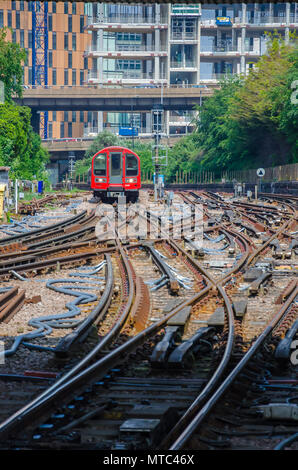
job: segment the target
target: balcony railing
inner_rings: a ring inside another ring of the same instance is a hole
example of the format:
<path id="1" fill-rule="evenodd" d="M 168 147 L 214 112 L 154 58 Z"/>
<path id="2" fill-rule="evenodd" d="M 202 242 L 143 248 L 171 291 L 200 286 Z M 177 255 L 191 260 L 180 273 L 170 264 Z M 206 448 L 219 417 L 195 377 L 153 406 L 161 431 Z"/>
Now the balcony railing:
<path id="1" fill-rule="evenodd" d="M 155 16 L 130 15 L 122 15 L 116 14 L 118 15 L 112 15 L 101 17 L 93 17 L 89 16 L 87 22 L 88 25 L 95 24 L 126 24 L 137 25 L 141 24 L 148 25 L 154 24 L 158 21 Z M 168 21 L 166 16 L 160 16 L 158 23 L 161 24 L 167 24 Z"/>
<path id="2" fill-rule="evenodd" d="M 239 74 L 233 73 L 234 74 L 230 73 L 226 72 L 227 73 L 212 73 L 200 74 L 200 81 L 208 82 L 209 81 L 216 81 L 223 80 L 223 79 L 237 76 Z"/>
<path id="3" fill-rule="evenodd" d="M 141 73 L 141 71 L 131 70 L 124 70 L 122 71 L 115 71 L 103 72 L 101 78 L 103 81 L 114 80 L 154 80 L 154 72 Z M 100 78 L 98 71 L 90 71 L 88 74 L 88 80 L 99 80 Z M 161 73 L 159 79 L 166 79 L 166 75 Z"/>
<path id="4" fill-rule="evenodd" d="M 117 45 L 114 47 L 109 49 L 105 47 L 104 47 L 100 50 L 98 45 L 97 44 L 93 44 L 89 46 L 88 45 L 87 51 L 90 52 L 96 52 L 111 53 L 116 52 L 114 53 L 121 52 L 153 52 L 151 53 L 158 52 L 166 52 L 167 50 L 167 46 L 165 45 L 160 45 L 158 50 L 155 50 L 155 45 L 133 44 L 122 44 Z"/>
<path id="5" fill-rule="evenodd" d="M 207 47 L 206 49 L 202 49 L 201 52 L 202 53 L 219 53 L 236 52 L 240 52 L 237 47 L 229 44 L 225 44 L 220 46 L 215 46 Z"/>
<path id="6" fill-rule="evenodd" d="M 175 15 L 200 15 L 201 13 L 201 9 L 200 5 L 196 4 L 176 4 L 172 5 L 172 14 Z"/>
<path id="7" fill-rule="evenodd" d="M 195 40 L 196 38 L 196 31 L 186 32 L 188 31 L 175 31 L 173 30 L 171 34 L 171 40 Z"/>
<path id="8" fill-rule="evenodd" d="M 196 63 L 194 60 L 186 59 L 183 61 L 171 61 L 170 64 L 171 68 L 192 68 L 196 67 Z"/>
<path id="9" fill-rule="evenodd" d="M 285 24 L 286 22 L 286 18 L 285 16 L 275 17 L 271 16 L 259 17 L 250 17 L 247 15 L 245 23 L 250 24 L 258 25 L 281 24 Z M 200 24 L 204 27 L 212 26 L 216 26 L 216 19 L 202 19 Z M 235 18 L 231 18 L 232 25 L 233 24 L 238 24 L 243 23 L 242 19 L 241 17 L 237 17 Z M 290 24 L 297 23 L 298 23 L 298 15 L 291 15 L 290 18 Z"/>

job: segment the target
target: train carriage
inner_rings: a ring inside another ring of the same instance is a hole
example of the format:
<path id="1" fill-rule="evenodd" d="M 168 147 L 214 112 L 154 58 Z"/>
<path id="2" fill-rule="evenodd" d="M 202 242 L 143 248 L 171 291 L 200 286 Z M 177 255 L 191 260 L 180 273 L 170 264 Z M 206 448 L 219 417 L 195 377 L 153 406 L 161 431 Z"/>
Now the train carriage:
<path id="1" fill-rule="evenodd" d="M 140 159 L 138 155 L 128 148 L 115 146 L 102 149 L 93 156 L 91 167 L 91 187 L 95 197 L 100 197 L 103 201 L 120 196 L 126 196 L 127 200 L 135 202 L 138 198 L 141 185 L 141 180 Z"/>

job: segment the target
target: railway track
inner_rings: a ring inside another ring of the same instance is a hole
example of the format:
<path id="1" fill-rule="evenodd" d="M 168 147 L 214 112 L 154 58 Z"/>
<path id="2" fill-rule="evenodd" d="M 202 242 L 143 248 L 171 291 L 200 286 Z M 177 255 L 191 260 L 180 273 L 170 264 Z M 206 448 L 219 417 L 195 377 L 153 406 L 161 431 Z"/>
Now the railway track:
<path id="1" fill-rule="evenodd" d="M 54 237 L 54 229 L 13 240 L 27 247 L 28 259 L 22 259 L 22 250 L 16 251 L 15 264 L 11 265 L 11 257 L 5 253 L 1 261 L 4 276 L 26 275 L 49 270 L 59 263 L 56 254 L 71 264 L 84 262 L 97 263 L 105 257 L 111 260 L 100 299 L 87 318 L 79 323 L 73 331 L 63 336 L 53 350 L 53 356 L 62 368 L 58 376 L 47 378 L 49 386 L 27 393 L 25 404 L 0 423 L 0 435 L 3 448 L 116 449 L 144 450 L 161 449 L 191 449 L 216 446 L 214 436 L 205 436 L 205 420 L 212 419 L 215 407 L 230 389 L 258 351 L 265 348 L 267 362 L 274 359 L 271 337 L 277 327 L 283 334 L 295 324 L 297 290 L 295 240 L 297 221 L 295 199 L 274 198 L 259 205 L 236 201 L 216 194 L 192 192 L 178 194 L 188 206 L 202 205 L 204 217 L 204 249 L 186 239 L 178 240 L 163 235 L 163 226 L 159 227 L 161 239 L 150 241 L 144 239 L 100 241 L 94 236 L 95 214 L 83 215 L 79 227 L 70 225 L 68 233 Z M 95 342 L 80 360 L 74 355 L 92 334 L 96 336 Z M 66 247 L 89 252 L 66 256 Z M 262 320 L 255 320 L 254 315 L 259 305 L 263 306 Z M 272 316 L 272 298 L 279 302 L 277 315 Z M 34 266 L 33 255 L 45 258 L 39 267 Z M 219 449 L 225 433 L 225 427 L 217 440 Z M 158 226 L 160 219 L 156 216 L 153 223 Z M 221 423 L 230 420 L 223 415 Z"/>

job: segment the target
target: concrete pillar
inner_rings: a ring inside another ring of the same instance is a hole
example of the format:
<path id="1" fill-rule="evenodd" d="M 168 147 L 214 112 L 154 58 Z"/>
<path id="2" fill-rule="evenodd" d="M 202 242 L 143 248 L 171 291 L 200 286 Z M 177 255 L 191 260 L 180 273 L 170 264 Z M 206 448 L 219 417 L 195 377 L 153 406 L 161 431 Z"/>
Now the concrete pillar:
<path id="1" fill-rule="evenodd" d="M 290 30 L 289 26 L 290 22 L 290 4 L 288 1 L 286 4 L 286 20 L 285 37 L 285 41 L 288 45 L 289 41 L 289 36 Z"/>
<path id="2" fill-rule="evenodd" d="M 160 23 L 160 4 L 155 4 L 155 13 L 156 11 L 155 18 L 155 23 L 158 24 Z"/>
<path id="3" fill-rule="evenodd" d="M 242 3 L 242 23 L 245 24 L 247 23 L 246 15 L 247 11 L 247 5 L 244 3 Z"/>
<path id="4" fill-rule="evenodd" d="M 156 80 L 160 78 L 160 58 L 161 57 L 157 56 L 155 57 L 154 58 L 154 79 Z M 160 29 L 156 28 L 158 29 L 155 29 L 155 52 L 159 52 L 160 50 Z M 161 6 L 159 5 L 158 5 L 159 7 Z"/>
<path id="5" fill-rule="evenodd" d="M 200 47 L 201 29 L 201 20 L 202 19 L 198 18 L 197 23 L 197 84 L 201 83 L 200 82 Z"/>
<path id="6" fill-rule="evenodd" d="M 240 52 L 241 56 L 240 61 L 240 72 L 243 74 L 245 74 L 246 70 L 245 69 L 246 67 L 245 62 L 245 47 L 246 27 L 246 4 L 242 4 L 242 15 L 243 23 L 241 29 L 241 45 Z"/>
<path id="7" fill-rule="evenodd" d="M 269 4 L 269 14 L 270 22 L 273 22 L 274 13 L 273 8 L 273 4 L 271 1 Z"/>

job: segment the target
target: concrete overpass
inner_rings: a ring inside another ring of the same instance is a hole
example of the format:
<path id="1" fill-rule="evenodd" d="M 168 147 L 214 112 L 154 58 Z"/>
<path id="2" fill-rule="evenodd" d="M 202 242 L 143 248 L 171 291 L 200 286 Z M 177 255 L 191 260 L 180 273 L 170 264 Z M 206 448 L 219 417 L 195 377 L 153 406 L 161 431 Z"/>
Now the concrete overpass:
<path id="1" fill-rule="evenodd" d="M 14 98 L 16 104 L 30 107 L 32 111 L 32 125 L 35 131 L 39 132 L 39 115 L 38 111 L 57 111 L 61 110 L 68 111 L 101 111 L 128 112 L 133 109 L 134 112 L 143 111 L 149 111 L 161 104 L 161 94 L 163 98 L 163 108 L 166 110 L 193 110 L 195 106 L 200 104 L 203 99 L 212 95 L 214 88 L 204 86 L 176 87 L 153 88 L 149 87 L 125 87 L 120 88 L 108 87 L 105 88 L 94 85 L 84 85 L 86 86 L 62 87 L 55 86 L 49 87 L 40 87 L 25 89 L 23 94 L 23 98 Z"/>

